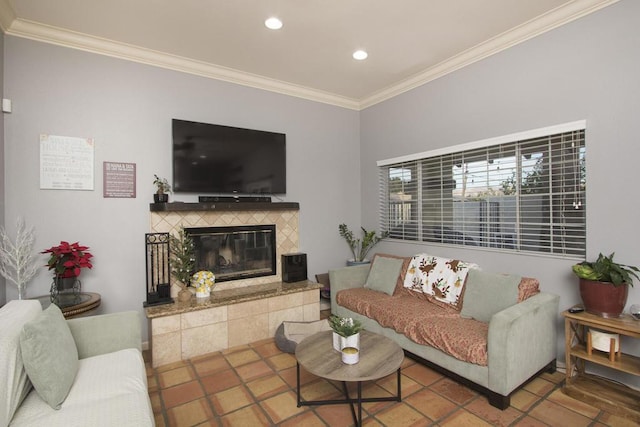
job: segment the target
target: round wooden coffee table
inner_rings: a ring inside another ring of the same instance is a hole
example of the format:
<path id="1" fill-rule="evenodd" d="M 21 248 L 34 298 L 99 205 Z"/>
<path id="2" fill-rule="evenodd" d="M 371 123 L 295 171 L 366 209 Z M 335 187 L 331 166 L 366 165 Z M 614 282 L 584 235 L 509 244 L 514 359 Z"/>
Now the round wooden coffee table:
<path id="1" fill-rule="evenodd" d="M 359 426 L 362 422 L 362 402 L 401 401 L 401 377 L 400 368 L 404 357 L 404 353 L 401 347 L 390 339 L 378 334 L 366 331 L 360 331 L 360 349 L 359 362 L 353 365 L 343 364 L 340 352 L 333 350 L 332 331 L 322 331 L 306 338 L 297 345 L 295 353 L 297 361 L 297 406 L 310 405 L 350 404 L 354 423 Z M 306 401 L 302 400 L 300 390 L 300 366 L 316 376 L 327 379 L 342 382 L 345 395 L 345 399 Z M 362 398 L 362 381 L 376 380 L 394 373 L 397 372 L 397 395 L 389 397 Z M 350 398 L 346 382 L 357 382 L 357 398 Z M 358 410 L 357 417 L 354 404 L 357 404 Z"/>

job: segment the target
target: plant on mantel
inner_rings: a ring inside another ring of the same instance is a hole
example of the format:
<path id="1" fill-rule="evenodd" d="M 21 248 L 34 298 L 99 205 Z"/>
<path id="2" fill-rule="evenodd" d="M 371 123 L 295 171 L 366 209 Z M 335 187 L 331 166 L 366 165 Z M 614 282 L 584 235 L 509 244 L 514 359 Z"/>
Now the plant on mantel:
<path id="1" fill-rule="evenodd" d="M 161 178 L 156 174 L 154 174 L 154 179 L 153 183 L 156 187 L 156 192 L 154 195 L 154 203 L 163 203 L 168 201 L 168 195 L 171 191 L 171 187 L 166 178 Z"/>

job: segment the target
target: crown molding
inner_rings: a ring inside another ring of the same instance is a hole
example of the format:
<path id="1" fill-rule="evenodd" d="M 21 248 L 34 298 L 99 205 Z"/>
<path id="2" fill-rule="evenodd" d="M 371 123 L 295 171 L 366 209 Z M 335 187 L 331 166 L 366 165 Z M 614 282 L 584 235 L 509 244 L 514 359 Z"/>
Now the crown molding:
<path id="1" fill-rule="evenodd" d="M 17 18 L 13 22 L 5 34 L 75 49 L 186 73 L 251 87 L 355 110 L 359 110 L 359 104 L 357 100 L 261 76 L 161 52 L 156 51 L 89 35 Z"/>
<path id="2" fill-rule="evenodd" d="M 3 32 L 7 32 L 7 31 L 11 24 L 16 18 L 15 12 L 7 0 L 0 0 L 0 28 Z"/>
<path id="3" fill-rule="evenodd" d="M 549 31 L 615 3 L 620 0 L 574 0 L 547 13 L 471 48 L 428 69 L 360 100 L 346 97 L 249 73 L 122 43 L 17 18 L 14 12 L 6 0 L 0 0 L 0 26 L 6 34 L 149 65 L 246 86 L 359 111 L 399 95 Z"/>
<path id="4" fill-rule="evenodd" d="M 360 101 L 360 110 L 367 108 L 423 85 L 495 54 L 587 15 L 618 2 L 620 0 L 575 0 L 497 36 L 471 48 L 399 83 L 382 90 Z"/>

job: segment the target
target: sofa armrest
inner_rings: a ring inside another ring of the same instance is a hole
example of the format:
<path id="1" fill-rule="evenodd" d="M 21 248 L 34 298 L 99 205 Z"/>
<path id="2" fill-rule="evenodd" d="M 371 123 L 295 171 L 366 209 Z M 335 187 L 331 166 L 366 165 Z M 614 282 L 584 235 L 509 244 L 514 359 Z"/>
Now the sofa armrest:
<path id="1" fill-rule="evenodd" d="M 78 350 L 78 355 L 80 359 L 116 351 L 128 348 L 135 348 L 141 351 L 141 326 L 139 313 L 134 310 L 66 320 L 70 329 Z"/>
<path id="2" fill-rule="evenodd" d="M 559 296 L 547 293 L 541 292 L 492 316 L 489 324 L 488 343 L 489 388 L 503 395 L 507 395 L 526 380 L 546 366 L 557 357 L 557 327 Z"/>
<path id="3" fill-rule="evenodd" d="M 331 313 L 338 314 L 336 299 L 336 295 L 340 290 L 361 287 L 363 287 L 366 281 L 370 268 L 370 264 L 366 264 L 362 265 L 346 267 L 329 271 L 330 281 Z"/>

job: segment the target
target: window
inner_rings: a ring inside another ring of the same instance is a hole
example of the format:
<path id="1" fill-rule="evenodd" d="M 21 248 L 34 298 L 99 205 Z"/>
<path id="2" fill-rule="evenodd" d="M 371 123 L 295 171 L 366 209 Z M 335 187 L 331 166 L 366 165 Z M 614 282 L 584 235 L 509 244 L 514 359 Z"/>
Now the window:
<path id="1" fill-rule="evenodd" d="M 586 223 L 585 122 L 581 121 L 463 145 L 442 150 L 378 162 L 380 179 L 381 229 L 390 233 L 390 237 L 402 240 L 490 248 L 499 250 L 550 254 L 563 257 L 584 258 L 586 250 Z"/>

